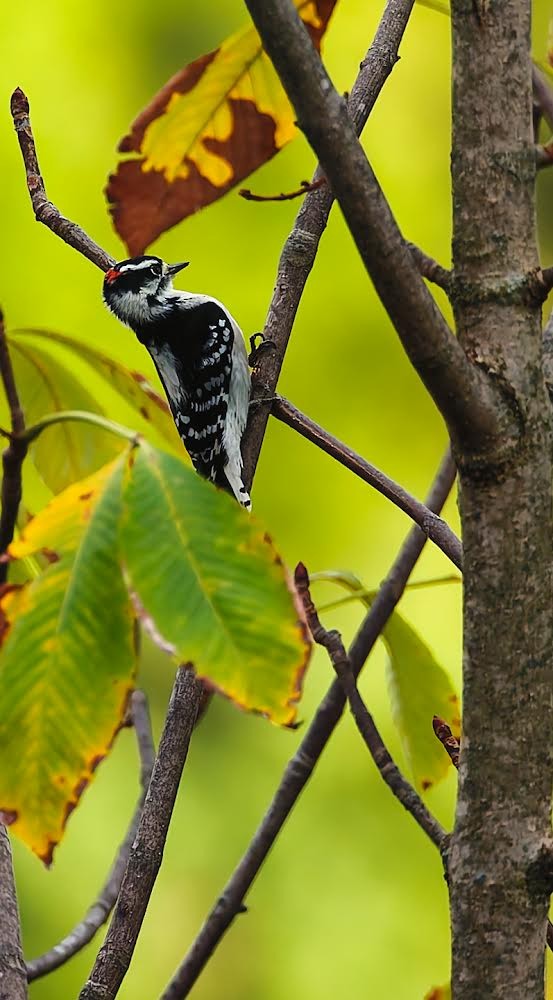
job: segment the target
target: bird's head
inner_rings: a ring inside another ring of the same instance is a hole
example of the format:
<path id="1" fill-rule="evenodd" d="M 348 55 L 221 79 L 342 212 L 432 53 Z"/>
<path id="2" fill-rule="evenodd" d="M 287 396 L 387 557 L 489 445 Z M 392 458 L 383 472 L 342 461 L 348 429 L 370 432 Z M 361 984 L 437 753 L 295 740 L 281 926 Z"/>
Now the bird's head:
<path id="1" fill-rule="evenodd" d="M 107 306 L 120 319 L 132 327 L 147 321 L 149 316 L 156 312 L 156 307 L 162 308 L 166 293 L 172 289 L 172 277 L 187 266 L 189 262 L 168 265 L 156 256 L 144 255 L 118 262 L 105 273 L 103 288 L 103 296 Z"/>

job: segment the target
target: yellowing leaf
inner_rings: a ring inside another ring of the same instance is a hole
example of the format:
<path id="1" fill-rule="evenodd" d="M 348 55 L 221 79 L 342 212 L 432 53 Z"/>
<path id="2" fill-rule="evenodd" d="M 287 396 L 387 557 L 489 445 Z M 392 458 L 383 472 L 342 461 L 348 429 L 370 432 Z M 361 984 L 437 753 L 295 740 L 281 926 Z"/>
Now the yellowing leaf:
<path id="1" fill-rule="evenodd" d="M 75 338 L 58 332 L 31 328 L 12 331 L 11 336 L 14 344 L 37 343 L 53 343 L 67 352 L 69 367 L 72 354 L 92 367 L 96 373 L 102 375 L 123 400 L 130 405 L 139 419 L 137 429 L 142 430 L 142 421 L 158 435 L 161 441 L 185 461 L 189 461 L 188 457 L 177 431 L 168 405 L 163 397 L 151 386 L 146 378 L 139 372 L 129 369 L 125 365 L 94 347 Z M 66 409 L 83 408 L 72 405 Z M 93 403 L 96 413 L 98 404 Z"/>
<path id="2" fill-rule="evenodd" d="M 218 198 L 268 160 L 295 135 L 294 113 L 271 63 L 263 50 L 258 32 L 249 25 L 224 41 L 218 49 L 192 62 L 172 78 L 138 117 L 118 148 L 126 155 L 108 181 L 107 194 L 117 231 L 133 255 L 139 254 L 160 234 L 179 221 Z M 337 0 L 294 0 L 315 45 L 318 49 Z"/>
<path id="3" fill-rule="evenodd" d="M 48 414 L 69 410 L 83 410 L 104 414 L 97 400 L 87 391 L 79 380 L 52 355 L 37 345 L 24 344 L 11 336 L 10 346 L 15 375 L 28 427 Z M 58 493 L 71 483 L 81 479 L 100 467 L 121 452 L 121 442 L 114 436 L 89 425 L 73 423 L 58 423 L 43 431 L 31 446 L 30 453 L 41 477 L 52 492 Z"/>
<path id="4" fill-rule="evenodd" d="M 449 984 L 443 986 L 434 988 L 430 990 L 431 991 L 425 995 L 425 1000 L 451 1000 L 451 988 Z"/>
<path id="5" fill-rule="evenodd" d="M 30 520 L 10 546 L 8 551 L 12 559 L 19 559 L 41 553 L 48 555 L 51 562 L 55 562 L 75 551 L 94 508 L 117 466 L 117 461 L 105 466 L 89 477 L 71 485 L 48 504 L 37 516 Z"/>
<path id="6" fill-rule="evenodd" d="M 294 597 L 295 591 L 277 553 L 261 527 L 230 496 L 215 489 L 171 456 L 143 444 L 131 454 L 124 497 L 121 547 L 130 587 L 135 594 L 137 607 L 154 640 L 181 661 L 191 661 L 197 673 L 241 707 L 263 714 L 281 725 L 293 725 L 310 646 Z"/>
<path id="7" fill-rule="evenodd" d="M 446 776 L 451 763 L 433 732 L 432 718 L 435 714 L 446 721 L 455 736 L 460 737 L 460 710 L 458 697 L 447 674 L 438 663 L 429 649 L 413 628 L 395 611 L 384 630 L 383 637 L 389 651 L 388 678 L 394 716 L 417 787 L 425 791 Z"/>
<path id="8" fill-rule="evenodd" d="M 0 605 L 4 617 L 3 644 L 0 661 L 0 816 L 48 865 L 69 816 L 92 777 L 95 768 L 108 751 L 121 724 L 134 677 L 136 659 L 133 614 L 117 560 L 117 529 L 120 516 L 122 461 L 58 497 L 31 522 L 22 540 L 13 544 L 12 555 L 22 556 L 54 544 L 58 549 L 47 569 L 36 579 L 20 588 L 5 588 Z M 79 488 L 90 495 L 79 501 L 77 495 Z"/>

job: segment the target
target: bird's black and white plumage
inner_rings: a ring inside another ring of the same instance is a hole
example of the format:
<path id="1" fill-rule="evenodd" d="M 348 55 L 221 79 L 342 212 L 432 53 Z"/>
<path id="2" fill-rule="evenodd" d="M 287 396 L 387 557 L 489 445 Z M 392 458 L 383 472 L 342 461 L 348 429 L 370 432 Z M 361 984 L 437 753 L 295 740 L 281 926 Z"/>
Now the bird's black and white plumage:
<path id="1" fill-rule="evenodd" d="M 219 301 L 209 296 L 174 290 L 171 278 L 187 264 L 167 265 L 157 256 L 141 256 L 118 263 L 106 273 L 103 288 L 104 301 L 117 318 L 131 328 L 150 353 L 167 396 L 177 429 L 198 473 L 233 494 L 242 505 L 249 509 L 252 504 L 242 481 L 241 439 L 246 425 L 250 393 L 250 375 L 245 344 L 238 324 Z"/>

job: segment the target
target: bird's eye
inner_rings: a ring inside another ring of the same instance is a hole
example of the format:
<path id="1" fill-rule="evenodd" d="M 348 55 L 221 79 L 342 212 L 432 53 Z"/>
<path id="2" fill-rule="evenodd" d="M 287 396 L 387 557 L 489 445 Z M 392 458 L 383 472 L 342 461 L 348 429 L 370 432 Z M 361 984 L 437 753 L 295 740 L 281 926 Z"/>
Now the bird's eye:
<path id="1" fill-rule="evenodd" d="M 153 275 L 159 276 L 161 272 L 161 268 L 158 262 L 154 263 L 150 266 L 150 270 Z"/>

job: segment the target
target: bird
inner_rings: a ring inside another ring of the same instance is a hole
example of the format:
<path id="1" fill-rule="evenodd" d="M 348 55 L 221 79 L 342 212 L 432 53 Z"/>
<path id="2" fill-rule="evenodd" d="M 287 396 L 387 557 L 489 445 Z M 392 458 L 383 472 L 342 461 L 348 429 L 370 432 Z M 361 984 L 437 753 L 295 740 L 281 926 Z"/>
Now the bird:
<path id="1" fill-rule="evenodd" d="M 251 510 L 251 501 L 242 479 L 241 441 L 247 421 L 251 386 L 247 352 L 241 329 L 225 306 L 214 297 L 174 289 L 172 281 L 175 275 L 188 266 L 189 261 L 170 265 L 157 256 L 143 255 L 117 262 L 105 272 L 102 296 L 107 307 L 120 321 L 131 329 L 150 354 L 164 389 L 179 434 L 197 472 L 203 477 L 233 495 L 244 508 Z"/>

